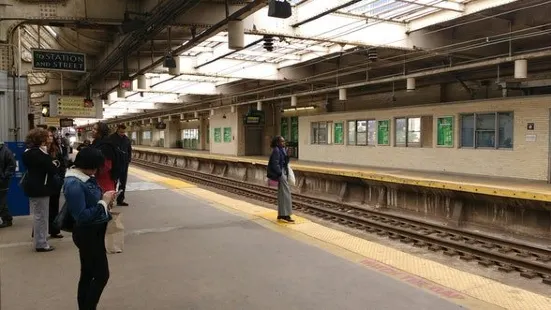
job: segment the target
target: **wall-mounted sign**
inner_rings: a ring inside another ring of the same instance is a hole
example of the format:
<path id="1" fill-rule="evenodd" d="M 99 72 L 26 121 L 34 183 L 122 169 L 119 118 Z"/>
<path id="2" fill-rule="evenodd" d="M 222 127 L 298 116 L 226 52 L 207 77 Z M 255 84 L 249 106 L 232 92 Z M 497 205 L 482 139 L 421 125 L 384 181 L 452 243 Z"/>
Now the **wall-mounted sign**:
<path id="1" fill-rule="evenodd" d="M 232 141 L 231 128 L 232 127 L 225 127 L 223 130 L 223 139 L 224 143 L 230 143 Z"/>
<path id="2" fill-rule="evenodd" d="M 244 117 L 243 121 L 245 125 L 259 125 L 264 123 L 264 111 L 253 110 L 249 110 L 249 111 Z"/>
<path id="3" fill-rule="evenodd" d="M 439 117 L 437 120 L 437 145 L 447 147 L 453 147 L 454 137 L 453 133 L 454 133 L 453 119 L 452 115 L 447 117 Z"/>
<path id="4" fill-rule="evenodd" d="M 380 145 L 389 145 L 390 143 L 390 121 L 388 120 L 380 120 L 382 121 L 378 121 L 377 140 L 377 144 Z"/>
<path id="5" fill-rule="evenodd" d="M 102 105 L 101 101 L 96 101 L 82 97 L 72 96 L 68 96 L 50 95 L 50 116 L 58 116 L 64 118 L 102 118 Z"/>
<path id="6" fill-rule="evenodd" d="M 222 137 L 221 128 L 214 128 L 214 142 L 217 143 L 221 143 L 222 141 Z"/>
<path id="7" fill-rule="evenodd" d="M 43 117 L 42 124 L 42 125 L 46 125 L 48 127 L 58 127 L 60 124 L 60 118 L 56 117 Z"/>
<path id="8" fill-rule="evenodd" d="M 166 129 L 167 125 L 166 123 L 162 122 L 161 123 L 157 123 L 155 126 L 156 129 L 162 130 Z"/>
<path id="9" fill-rule="evenodd" d="M 33 69 L 79 72 L 84 73 L 86 72 L 86 55 L 82 53 L 77 53 L 53 50 L 32 49 L 32 65 Z"/>
<path id="10" fill-rule="evenodd" d="M 126 90 L 130 90 L 132 86 L 132 81 L 128 80 L 121 80 L 119 86 L 120 84 L 120 88 Z"/>
<path id="11" fill-rule="evenodd" d="M 74 120 L 69 118 L 61 118 L 59 122 L 60 127 L 73 127 L 74 125 Z"/>
<path id="12" fill-rule="evenodd" d="M 334 144 L 343 144 L 344 142 L 344 123 L 342 122 L 335 122 L 334 125 L 334 139 L 333 137 Z"/>

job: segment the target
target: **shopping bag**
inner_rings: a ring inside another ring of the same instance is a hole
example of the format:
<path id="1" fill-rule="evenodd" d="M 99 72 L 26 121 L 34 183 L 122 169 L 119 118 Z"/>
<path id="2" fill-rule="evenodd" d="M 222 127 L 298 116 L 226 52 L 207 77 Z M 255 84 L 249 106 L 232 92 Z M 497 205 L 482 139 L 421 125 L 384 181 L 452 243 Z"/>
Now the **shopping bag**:
<path id="1" fill-rule="evenodd" d="M 268 179 L 268 186 L 271 187 L 278 187 L 279 181 L 275 180 Z"/>
<path id="2" fill-rule="evenodd" d="M 288 166 L 288 182 L 291 186 L 295 186 L 296 184 L 296 180 L 294 172 L 290 166 Z"/>
<path id="3" fill-rule="evenodd" d="M 122 213 L 115 211 L 110 211 L 112 218 L 108 223 L 106 233 L 106 251 L 111 254 L 116 253 L 122 253 L 124 249 L 124 226 L 122 222 Z"/>

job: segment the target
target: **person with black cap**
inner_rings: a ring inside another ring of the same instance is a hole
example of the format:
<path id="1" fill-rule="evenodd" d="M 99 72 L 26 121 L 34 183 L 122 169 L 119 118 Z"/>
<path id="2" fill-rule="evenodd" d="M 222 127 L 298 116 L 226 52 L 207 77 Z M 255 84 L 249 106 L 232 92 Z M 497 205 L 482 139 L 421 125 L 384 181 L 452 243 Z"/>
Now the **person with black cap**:
<path id="1" fill-rule="evenodd" d="M 63 191 L 67 209 L 74 220 L 74 225 L 72 235 L 74 243 L 79 249 L 81 268 L 77 294 L 79 309 L 96 309 L 99 300 L 109 278 L 109 268 L 105 245 L 105 237 L 107 224 L 111 218 L 109 211 L 113 205 L 116 197 L 115 191 L 107 191 L 102 196 L 102 190 L 98 184 L 95 175 L 104 164 L 105 158 L 100 150 L 93 148 L 84 148 L 77 154 L 73 168 L 66 173 Z"/>

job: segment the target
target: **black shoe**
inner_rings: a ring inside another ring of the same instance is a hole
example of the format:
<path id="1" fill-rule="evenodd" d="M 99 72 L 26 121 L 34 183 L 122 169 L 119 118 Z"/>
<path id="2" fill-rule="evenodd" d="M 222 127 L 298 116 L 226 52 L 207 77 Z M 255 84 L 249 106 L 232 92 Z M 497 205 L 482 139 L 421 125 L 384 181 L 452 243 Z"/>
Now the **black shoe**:
<path id="1" fill-rule="evenodd" d="M 278 220 L 283 222 L 290 223 L 295 223 L 295 221 L 289 216 L 278 216 Z"/>
<path id="2" fill-rule="evenodd" d="M 125 202 L 119 202 L 118 201 L 117 206 L 129 206 L 129 204 Z"/>
<path id="3" fill-rule="evenodd" d="M 13 225 L 13 222 L 11 221 L 4 221 L 0 224 L 0 228 L 4 228 L 9 227 Z"/>
<path id="4" fill-rule="evenodd" d="M 38 252 L 49 252 L 54 250 L 55 248 L 52 246 L 50 246 L 46 248 L 37 248 L 35 249 L 37 253 Z"/>
<path id="5" fill-rule="evenodd" d="M 64 236 L 60 234 L 51 234 L 50 237 L 55 239 L 59 239 L 64 238 Z"/>

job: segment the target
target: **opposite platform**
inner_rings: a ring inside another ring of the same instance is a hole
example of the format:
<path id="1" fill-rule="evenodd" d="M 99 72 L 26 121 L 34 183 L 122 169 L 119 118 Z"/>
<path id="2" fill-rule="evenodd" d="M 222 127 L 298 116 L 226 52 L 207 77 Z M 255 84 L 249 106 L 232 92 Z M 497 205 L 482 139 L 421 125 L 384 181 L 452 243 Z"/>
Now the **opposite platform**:
<path id="1" fill-rule="evenodd" d="M 493 196 L 551 202 L 551 185 L 541 181 L 536 181 L 464 175 L 413 171 L 401 169 L 391 169 L 324 163 L 310 162 L 298 160 L 292 162 L 293 169 L 300 171 L 334 175 L 401 184 L 456 191 Z M 267 157 L 217 155 L 202 151 L 193 151 L 180 149 L 138 146 L 133 146 L 134 150 L 208 159 L 222 161 L 267 165 Z"/>
<path id="2" fill-rule="evenodd" d="M 302 218 L 297 218 L 297 225 L 278 225 L 273 210 L 222 196 L 181 181 L 132 168 L 128 197 L 131 207 L 122 208 L 127 235 L 125 253 L 110 256 L 111 278 L 99 309 L 376 309 L 495 309 L 549 309 L 551 302 L 548 298 L 463 272 L 318 225 Z M 78 266 L 77 252 L 69 237 L 53 243 L 59 247 L 52 253 L 33 253 L 29 240 L 30 218 L 17 218 L 15 229 L 2 231 L 0 258 L 2 270 L 2 309 L 59 309 L 74 309 Z"/>

